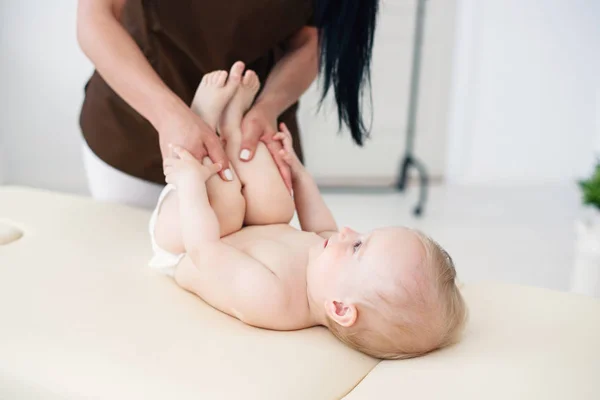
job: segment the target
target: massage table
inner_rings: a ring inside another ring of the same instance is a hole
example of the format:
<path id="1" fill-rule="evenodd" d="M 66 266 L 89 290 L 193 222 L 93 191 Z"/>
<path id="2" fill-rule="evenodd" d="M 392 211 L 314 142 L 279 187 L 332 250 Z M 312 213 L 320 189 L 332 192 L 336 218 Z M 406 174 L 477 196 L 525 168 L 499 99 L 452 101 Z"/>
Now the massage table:
<path id="1" fill-rule="evenodd" d="M 600 301 L 587 297 L 537 288 L 494 283 L 468 283 L 462 289 L 470 311 L 470 319 L 461 343 L 419 358 L 401 361 L 380 361 L 346 347 L 323 327 L 291 332 L 277 332 L 250 327 L 210 307 L 199 298 L 179 288 L 173 280 L 145 266 L 152 254 L 147 232 L 150 211 L 93 201 L 88 198 L 22 187 L 0 187 L 0 399 L 324 399 L 366 400 L 371 399 L 600 399 Z"/>

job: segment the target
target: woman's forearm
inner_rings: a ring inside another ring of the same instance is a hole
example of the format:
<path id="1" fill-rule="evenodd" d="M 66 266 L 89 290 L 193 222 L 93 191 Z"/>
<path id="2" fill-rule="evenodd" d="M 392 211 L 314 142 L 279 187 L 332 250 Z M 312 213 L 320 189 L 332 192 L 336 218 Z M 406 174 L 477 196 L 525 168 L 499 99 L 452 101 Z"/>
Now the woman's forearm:
<path id="1" fill-rule="evenodd" d="M 79 44 L 86 55 L 93 63 L 99 73 L 112 89 L 133 108 L 148 120 L 157 128 L 161 123 L 161 118 L 171 110 L 181 111 L 188 107 L 164 83 L 150 65 L 139 48 L 131 37 L 120 24 L 118 15 L 124 2 L 120 0 L 79 0 L 77 23 L 77 32 Z"/>
<path id="2" fill-rule="evenodd" d="M 318 38 L 316 28 L 306 27 L 295 34 L 287 43 L 287 52 L 273 68 L 266 81 L 263 89 L 255 104 L 269 110 L 277 117 L 299 99 L 316 77 L 318 70 Z"/>

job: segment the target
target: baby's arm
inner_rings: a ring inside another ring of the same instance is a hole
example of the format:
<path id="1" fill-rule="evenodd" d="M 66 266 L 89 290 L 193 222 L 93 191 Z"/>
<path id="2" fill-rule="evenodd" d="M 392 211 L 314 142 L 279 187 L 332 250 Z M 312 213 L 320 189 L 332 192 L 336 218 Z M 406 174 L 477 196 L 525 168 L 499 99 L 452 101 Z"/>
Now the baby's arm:
<path id="1" fill-rule="evenodd" d="M 302 230 L 306 231 L 319 233 L 329 231 L 337 231 L 338 229 L 334 218 L 330 210 L 325 203 L 314 180 L 310 174 L 302 167 L 301 171 L 293 175 L 293 185 L 295 202 L 299 220 Z"/>
<path id="2" fill-rule="evenodd" d="M 175 185 L 177 192 L 177 199 L 179 203 L 179 222 L 181 229 L 181 236 L 185 250 L 189 253 L 191 249 L 195 249 L 212 246 L 221 239 L 219 221 L 208 200 L 208 194 L 206 188 L 206 182 L 220 166 L 211 163 L 210 159 L 205 158 L 204 166 L 184 149 L 173 149 L 180 159 L 166 158 L 165 163 L 166 182 Z"/>
<path id="3" fill-rule="evenodd" d="M 175 278 L 180 286 L 196 294 L 214 307 L 251 325 L 268 328 L 277 329 L 277 313 L 284 309 L 287 297 L 277 276 L 260 262 L 220 240 L 219 222 L 208 200 L 205 181 L 220 169 L 206 158 L 203 166 L 192 156 L 184 150 L 178 148 L 177 153 L 181 159 L 166 159 L 165 170 L 167 182 L 174 184 L 177 189 L 183 242 L 187 254 L 177 268 Z"/>
<path id="4" fill-rule="evenodd" d="M 298 217 L 302 230 L 312 232 L 321 233 L 339 230 L 330 210 L 325 203 L 314 180 L 298 159 L 293 149 L 291 135 L 285 124 L 280 124 L 281 131 L 274 137 L 282 141 L 284 148 L 281 153 L 285 161 L 290 165 L 292 176 L 295 203 Z"/>

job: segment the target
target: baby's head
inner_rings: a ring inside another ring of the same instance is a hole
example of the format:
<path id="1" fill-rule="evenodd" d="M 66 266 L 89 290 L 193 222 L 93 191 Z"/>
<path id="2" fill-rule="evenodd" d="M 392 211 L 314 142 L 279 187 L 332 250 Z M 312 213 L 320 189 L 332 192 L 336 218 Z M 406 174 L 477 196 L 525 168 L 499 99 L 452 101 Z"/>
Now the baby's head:
<path id="1" fill-rule="evenodd" d="M 467 309 L 455 282 L 456 274 L 452 259 L 436 242 L 418 231 L 406 228 L 390 228 L 378 229 L 366 234 L 360 234 L 347 227 L 324 242 L 323 246 L 310 252 L 307 279 L 309 301 L 324 318 L 329 329 L 343 342 L 367 354 L 383 359 L 398 359 L 415 357 L 456 342 L 464 326 L 467 316 Z"/>

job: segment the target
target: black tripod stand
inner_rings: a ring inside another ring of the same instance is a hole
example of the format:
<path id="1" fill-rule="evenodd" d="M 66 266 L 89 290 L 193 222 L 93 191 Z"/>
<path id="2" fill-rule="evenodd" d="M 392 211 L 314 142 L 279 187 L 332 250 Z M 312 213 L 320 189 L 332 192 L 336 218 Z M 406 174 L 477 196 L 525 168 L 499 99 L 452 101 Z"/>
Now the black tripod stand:
<path id="1" fill-rule="evenodd" d="M 400 173 L 396 186 L 399 191 L 404 191 L 407 182 L 409 171 L 412 167 L 416 170 L 419 176 L 420 190 L 419 201 L 414 210 L 414 216 L 421 216 L 423 212 L 427 198 L 428 180 L 428 176 L 424 164 L 414 157 L 413 153 L 419 86 L 421 62 L 421 54 L 423 39 L 423 34 L 426 0 L 417 0 L 418 3 L 416 16 L 415 27 L 411 81 L 408 115 L 406 147 L 404 157 L 400 167 Z"/>

